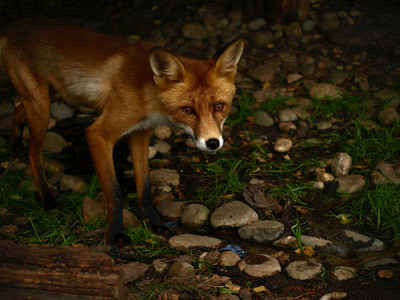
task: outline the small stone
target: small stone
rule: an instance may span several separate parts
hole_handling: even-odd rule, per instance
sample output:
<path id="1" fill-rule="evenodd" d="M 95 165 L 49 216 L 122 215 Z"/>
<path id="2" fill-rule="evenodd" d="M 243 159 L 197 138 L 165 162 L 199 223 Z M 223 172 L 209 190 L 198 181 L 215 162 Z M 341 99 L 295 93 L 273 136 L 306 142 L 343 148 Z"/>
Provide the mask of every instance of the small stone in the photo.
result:
<path id="1" fill-rule="evenodd" d="M 181 247 L 186 249 L 196 247 L 217 248 L 221 246 L 222 242 L 222 240 L 216 238 L 210 237 L 191 234 L 180 234 L 182 235 L 177 235 L 172 237 L 169 241 L 169 244 L 173 247 Z"/>
<path id="2" fill-rule="evenodd" d="M 106 222 L 107 219 L 106 208 L 105 204 L 103 204 L 94 200 L 89 197 L 84 197 L 82 204 L 82 217 L 84 224 L 88 224 L 88 223 L 93 221 L 98 220 L 101 222 Z"/>
<path id="3" fill-rule="evenodd" d="M 242 271 L 251 276 L 256 277 L 260 277 L 258 278 L 272 276 L 281 272 L 281 267 L 278 260 L 271 256 L 264 254 L 259 254 L 257 255 L 251 255 L 247 257 L 238 264 L 238 268 Z"/>
<path id="4" fill-rule="evenodd" d="M 273 242 L 273 246 L 278 248 L 290 250 L 294 250 L 298 248 L 298 243 L 297 239 L 293 236 L 289 236 L 280 239 Z"/>
<path id="5" fill-rule="evenodd" d="M 254 114 L 255 119 L 255 123 L 259 125 L 268 127 L 273 125 L 274 124 L 274 120 L 267 112 L 263 111 L 256 111 Z"/>
<path id="6" fill-rule="evenodd" d="M 252 45 L 256 47 L 265 47 L 269 44 L 273 42 L 273 37 L 271 32 L 269 31 L 256 31 L 250 35 L 250 40 Z"/>
<path id="7" fill-rule="evenodd" d="M 338 191 L 342 193 L 349 193 L 351 194 L 359 191 L 363 188 L 365 184 L 365 180 L 363 176 L 361 175 L 348 175 L 341 177 L 337 178 L 338 183 L 339 181 L 339 186 Z"/>
<path id="8" fill-rule="evenodd" d="M 224 266 L 234 266 L 241 260 L 239 256 L 234 252 L 230 251 L 224 251 L 219 254 L 218 263 L 219 265 Z"/>
<path id="9" fill-rule="evenodd" d="M 201 24 L 197 22 L 193 22 L 191 23 L 187 23 L 183 25 L 182 29 L 182 33 L 183 37 L 196 40 L 205 40 L 208 36 L 207 32 Z"/>
<path id="10" fill-rule="evenodd" d="M 60 179 L 60 190 L 63 191 L 71 191 L 75 192 L 84 191 L 86 190 L 86 183 L 80 178 L 74 176 L 63 174 Z"/>
<path id="11" fill-rule="evenodd" d="M 346 153 L 339 153 L 332 161 L 331 168 L 333 173 L 336 177 L 340 177 L 348 175 L 349 171 L 352 166 L 352 158 Z"/>
<path id="12" fill-rule="evenodd" d="M 334 278 L 340 281 L 351 279 L 356 277 L 357 275 L 357 269 L 353 268 L 354 267 L 343 266 L 340 266 L 336 267 L 333 273 Z"/>
<path id="13" fill-rule="evenodd" d="M 385 257 L 387 258 L 382 258 L 369 261 L 364 264 L 363 265 L 364 268 L 369 269 L 373 268 L 377 266 L 384 266 L 390 264 L 398 264 L 398 262 L 396 259 L 392 258 L 391 258 Z"/>
<path id="14" fill-rule="evenodd" d="M 218 228 L 231 227 L 241 227 L 254 222 L 258 221 L 258 214 L 254 210 L 244 203 L 240 201 L 234 201 L 225 204 L 216 209 L 211 215 L 210 220 L 211 225 L 216 229 Z"/>
<path id="15" fill-rule="evenodd" d="M 170 145 L 164 141 L 160 140 L 153 146 L 159 153 L 164 154 L 168 153 L 171 149 L 171 145 Z"/>
<path id="16" fill-rule="evenodd" d="M 392 107 L 389 107 L 385 109 L 378 113 L 377 118 L 380 123 L 386 126 L 395 123 L 396 120 L 399 116 L 399 114 L 396 109 Z"/>
<path id="17" fill-rule="evenodd" d="M 287 78 L 287 82 L 290 84 L 294 82 L 299 81 L 301 79 L 302 79 L 303 76 L 299 74 L 295 73 L 297 74 L 289 74 Z"/>
<path id="18" fill-rule="evenodd" d="M 164 261 L 161 259 L 155 259 L 152 264 L 156 273 L 160 274 L 165 273 L 168 268 L 168 263 Z"/>
<path id="19" fill-rule="evenodd" d="M 142 225 L 141 221 L 137 218 L 135 214 L 130 211 L 126 209 L 123 209 L 123 225 L 124 229 L 132 228 L 136 228 L 141 226 Z"/>
<path id="20" fill-rule="evenodd" d="M 332 128 L 332 123 L 330 121 L 326 120 L 322 121 L 320 121 L 315 123 L 315 127 L 316 126 L 318 130 L 325 130 L 331 128 Z"/>
<path id="21" fill-rule="evenodd" d="M 311 186 L 315 189 L 322 190 L 325 188 L 324 182 L 319 181 L 315 181 L 317 182 L 314 182 L 313 186 Z"/>
<path id="22" fill-rule="evenodd" d="M 59 101 L 56 101 L 52 103 L 50 107 L 50 113 L 52 117 L 56 119 L 61 120 L 72 117 L 73 116 L 73 112 L 70 107 L 65 104 L 64 103 Z"/>
<path id="23" fill-rule="evenodd" d="M 290 132 L 292 130 L 296 130 L 296 125 L 294 123 L 290 122 L 280 122 L 279 125 L 279 130 L 286 133 Z"/>
<path id="24" fill-rule="evenodd" d="M 279 238 L 282 234 L 284 230 L 284 225 L 277 221 L 267 220 L 263 220 L 265 221 L 260 221 L 252 223 L 242 227 L 238 231 L 238 233 L 241 238 L 245 240 L 254 241 L 261 243 L 268 243 L 274 241 Z"/>
<path id="25" fill-rule="evenodd" d="M 331 73 L 329 77 L 329 81 L 334 85 L 338 86 L 343 84 L 347 79 L 348 76 L 347 73 L 340 71 L 336 71 L 332 73 Z"/>
<path id="26" fill-rule="evenodd" d="M 43 146 L 43 150 L 52 153 L 57 153 L 62 152 L 63 148 L 67 146 L 67 143 L 62 136 L 54 132 L 47 132 Z"/>
<path id="27" fill-rule="evenodd" d="M 400 167 L 396 164 L 384 162 L 379 162 L 374 169 L 371 174 L 372 182 L 375 184 L 382 184 L 390 182 L 392 182 L 396 184 L 400 184 Z"/>
<path id="28" fill-rule="evenodd" d="M 302 35 L 302 30 L 300 25 L 298 22 L 294 22 L 285 27 L 284 31 L 287 36 L 289 37 L 300 38 Z"/>
<path id="29" fill-rule="evenodd" d="M 180 177 L 178 173 L 174 170 L 168 169 L 157 169 L 150 171 L 149 175 L 151 184 L 154 185 L 169 185 L 178 186 L 180 181 Z"/>
<path id="30" fill-rule="evenodd" d="M 322 264 L 318 263 L 315 265 L 310 265 L 309 266 L 308 261 L 295 261 L 291 263 L 286 267 L 286 271 L 289 277 L 300 280 L 306 280 L 318 278 L 322 272 Z"/>
<path id="31" fill-rule="evenodd" d="M 293 144 L 291 140 L 290 139 L 282 138 L 278 138 L 275 143 L 274 146 L 274 150 L 281 153 L 285 153 L 289 151 L 292 147 Z"/>
<path id="32" fill-rule="evenodd" d="M 168 275 L 174 277 L 185 277 L 193 275 L 195 271 L 194 267 L 190 264 L 186 262 L 175 262 L 171 267 L 168 272 Z"/>
<path id="33" fill-rule="evenodd" d="M 162 140 L 170 138 L 172 134 L 172 129 L 166 126 L 159 126 L 155 129 L 154 133 L 157 138 Z"/>
<path id="34" fill-rule="evenodd" d="M 163 201 L 159 203 L 156 206 L 157 211 L 163 216 L 167 218 L 173 219 L 177 219 L 181 218 L 183 211 L 185 203 L 186 202 L 180 201 Z"/>
<path id="35" fill-rule="evenodd" d="M 258 18 L 258 19 L 251 21 L 248 25 L 249 30 L 255 31 L 258 30 L 263 27 L 267 25 L 267 23 L 265 19 L 263 18 Z"/>
<path id="36" fill-rule="evenodd" d="M 210 215 L 210 211 L 206 206 L 199 204 L 191 204 L 184 210 L 182 216 L 181 221 L 182 225 L 192 230 L 194 230 L 203 226 L 206 224 Z"/>
<path id="37" fill-rule="evenodd" d="M 341 90 L 337 87 L 331 84 L 327 83 L 319 83 L 321 84 L 316 84 L 311 88 L 309 92 L 309 96 L 312 98 L 329 98 L 333 99 L 340 98 L 342 94 Z"/>
<path id="38" fill-rule="evenodd" d="M 297 120 L 297 116 L 295 112 L 291 109 L 285 109 L 278 111 L 278 117 L 281 122 L 290 122 L 295 121 Z"/>

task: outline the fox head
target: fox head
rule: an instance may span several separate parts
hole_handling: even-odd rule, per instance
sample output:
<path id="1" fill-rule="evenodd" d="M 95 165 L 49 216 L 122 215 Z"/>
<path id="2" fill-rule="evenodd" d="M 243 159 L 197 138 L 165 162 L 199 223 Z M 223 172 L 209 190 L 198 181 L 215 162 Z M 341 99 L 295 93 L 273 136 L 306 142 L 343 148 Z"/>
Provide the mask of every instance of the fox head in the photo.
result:
<path id="1" fill-rule="evenodd" d="M 174 54 L 163 48 L 153 48 L 150 53 L 150 63 L 154 76 L 154 80 L 160 91 L 160 101 L 167 117 L 177 126 L 184 129 L 187 134 L 195 141 L 197 147 L 204 152 L 212 154 L 219 150 L 223 146 L 222 128 L 229 111 L 235 91 L 234 79 L 239 61 L 244 47 L 244 42 L 243 38 L 237 38 L 224 48 L 219 51 L 209 60 L 198 60 L 175 56 Z"/>

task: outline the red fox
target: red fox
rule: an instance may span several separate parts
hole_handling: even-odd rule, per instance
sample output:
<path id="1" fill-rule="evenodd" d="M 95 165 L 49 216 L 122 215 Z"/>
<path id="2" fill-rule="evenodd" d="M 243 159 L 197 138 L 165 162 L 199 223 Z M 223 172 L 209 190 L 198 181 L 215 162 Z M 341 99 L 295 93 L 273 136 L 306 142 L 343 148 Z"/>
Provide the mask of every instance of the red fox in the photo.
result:
<path id="1" fill-rule="evenodd" d="M 132 44 L 121 38 L 114 37 L 76 26 L 49 20 L 35 20 L 25 20 L 15 24 L 1 39 L 0 51 L 3 67 L 18 92 L 21 103 L 16 109 L 13 118 L 10 144 L 13 150 L 21 143 L 22 126 L 26 117 L 30 132 L 29 161 L 42 205 L 47 209 L 53 205 L 54 197 L 46 180 L 42 162 L 42 151 L 49 118 L 49 86 L 54 87 L 66 101 L 72 104 L 90 106 L 99 111 L 100 115 L 94 123 L 86 129 L 86 133 L 96 173 L 107 202 L 107 216 L 109 225 L 107 241 L 113 244 L 123 233 L 123 223 L 122 219 L 123 199 L 116 177 L 113 160 L 113 147 L 122 136 L 129 135 L 129 146 L 133 162 L 137 192 L 142 212 L 152 224 L 159 226 L 163 225 L 151 203 L 148 170 L 148 158 L 149 140 L 155 127 L 161 125 L 173 125 L 182 128 L 195 142 L 197 147 L 205 153 L 214 153 L 223 146 L 222 127 L 227 117 L 235 90 L 234 79 L 244 46 L 244 38 L 237 38 L 207 61 L 178 56 L 163 48 L 157 47 L 149 42 L 139 42 Z"/>

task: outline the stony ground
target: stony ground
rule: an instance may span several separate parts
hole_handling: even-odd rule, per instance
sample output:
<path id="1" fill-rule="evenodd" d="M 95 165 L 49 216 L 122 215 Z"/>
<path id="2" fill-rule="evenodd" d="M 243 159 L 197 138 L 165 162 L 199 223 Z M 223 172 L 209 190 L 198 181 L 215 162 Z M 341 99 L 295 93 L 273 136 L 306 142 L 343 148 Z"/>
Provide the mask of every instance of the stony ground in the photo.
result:
<path id="1" fill-rule="evenodd" d="M 364 105 L 372 109 L 364 120 L 371 127 L 392 125 L 398 118 L 400 61 L 400 27 L 399 8 L 396 1 L 365 1 L 361 4 L 344 1 L 324 1 L 312 0 L 308 6 L 301 6 L 292 12 L 276 10 L 274 15 L 261 13 L 262 9 L 251 11 L 248 7 L 208 3 L 197 1 L 188 6 L 177 1 L 145 2 L 137 1 L 135 5 L 110 1 L 80 3 L 66 0 L 63 5 L 38 1 L 35 6 L 28 2 L 1 3 L 4 14 L 0 17 L 0 28 L 17 19 L 39 13 L 130 39 L 148 38 L 161 46 L 167 46 L 179 53 L 207 57 L 238 35 L 245 34 L 248 41 L 236 80 L 239 90 L 251 95 L 261 104 L 266 98 L 286 97 L 291 99 L 285 108 L 273 113 L 259 107 L 249 120 L 253 134 L 247 128 L 227 128 L 226 151 L 239 142 L 240 148 L 231 150 L 234 155 L 245 156 L 247 145 L 256 142 L 270 152 L 270 158 L 284 162 L 297 155 L 313 155 L 331 162 L 329 168 L 312 170 L 313 188 L 322 190 L 329 194 L 330 189 L 339 187 L 340 192 L 355 193 L 371 182 L 375 184 L 383 180 L 381 173 L 397 182 L 400 177 L 396 163 L 382 163 L 375 166 L 375 176 L 370 171 L 367 175 L 353 174 L 351 159 L 336 146 L 328 150 L 324 146 L 317 150 L 301 150 L 300 143 L 319 143 L 318 135 L 347 125 L 342 116 L 321 116 L 311 125 L 308 118 L 314 112 L 302 110 L 315 98 L 335 99 L 345 93 L 363 98 Z M 174 247 L 205 249 L 215 249 L 201 252 L 203 264 L 214 267 L 204 269 L 188 255 L 159 258 L 142 262 L 137 267 L 144 275 L 131 283 L 133 294 L 140 299 L 139 292 L 152 285 L 158 287 L 154 299 L 188 299 L 212 296 L 222 299 L 395 299 L 400 292 L 398 255 L 380 240 L 338 226 L 320 216 L 310 216 L 310 224 L 318 224 L 299 237 L 307 255 L 301 256 L 292 253 L 299 245 L 288 225 L 296 216 L 285 214 L 280 202 L 271 209 L 271 199 L 261 191 L 282 184 L 282 179 L 255 176 L 237 200 L 213 209 L 197 204 L 182 207 L 182 201 L 159 202 L 157 209 L 163 214 L 174 214 L 189 228 L 201 228 L 209 220 L 210 226 L 199 235 L 177 234 L 168 241 Z M 153 182 L 163 182 L 161 191 L 176 198 L 194 200 L 191 191 L 195 173 L 186 160 L 199 154 L 190 150 L 191 144 L 176 133 L 160 127 L 156 132 L 151 151 L 155 157 L 170 157 L 169 161 L 153 162 Z M 84 139 L 66 131 L 60 135 L 51 132 L 46 147 L 49 152 L 59 152 L 72 141 L 72 152 L 79 152 L 81 170 L 68 175 L 56 175 L 54 181 L 62 191 L 82 186 L 79 175 L 93 172 Z M 65 126 L 70 126 L 69 117 L 78 117 L 83 128 L 88 116 L 83 112 L 74 111 L 60 101 L 52 106 L 52 116 Z M 2 96 L 0 127 L 6 132 L 9 127 L 13 103 Z M 129 248 L 122 249 L 108 248 L 101 251 L 107 251 L 122 264 L 131 260 Z M 310 199 L 310 203 L 318 205 L 314 213 L 325 213 L 335 206 L 324 209 L 317 199 Z M 121 172 L 126 169 L 126 151 L 117 149 L 125 157 L 116 165 Z M 258 221 L 260 217 L 272 212 L 279 221 Z M 391 99 L 389 107 L 379 107 L 380 100 Z M 96 204 L 93 199 L 84 199 L 88 208 Z M 241 106 L 236 103 L 233 117 L 240 113 Z M 196 155 L 170 154 L 180 150 Z M 199 179 L 197 183 L 205 186 L 211 182 Z M 296 214 L 308 214 L 298 206 Z M 7 87 L 2 90 L 8 96 L 11 88 Z M 168 166 L 167 172 L 159 166 Z M 299 177 L 312 175 L 294 174 Z"/>

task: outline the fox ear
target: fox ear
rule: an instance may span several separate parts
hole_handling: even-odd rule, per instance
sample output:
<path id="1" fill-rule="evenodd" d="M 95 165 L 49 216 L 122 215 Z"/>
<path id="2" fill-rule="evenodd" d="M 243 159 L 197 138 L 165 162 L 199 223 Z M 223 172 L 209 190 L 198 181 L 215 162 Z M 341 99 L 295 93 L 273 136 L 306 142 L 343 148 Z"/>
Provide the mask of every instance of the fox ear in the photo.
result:
<path id="1" fill-rule="evenodd" d="M 233 79 L 236 73 L 238 63 L 241 57 L 243 51 L 244 45 L 244 37 L 238 37 L 229 44 L 224 48 L 219 51 L 214 55 L 213 59 L 216 59 L 215 72 L 218 77 L 229 77 Z"/>
<path id="2" fill-rule="evenodd" d="M 163 48 L 156 47 L 151 49 L 150 54 L 150 64 L 154 74 L 154 79 L 157 85 L 161 85 L 162 83 L 166 83 L 166 81 L 182 81 L 185 75 L 185 70 L 182 64 L 176 56 L 167 50 Z"/>

